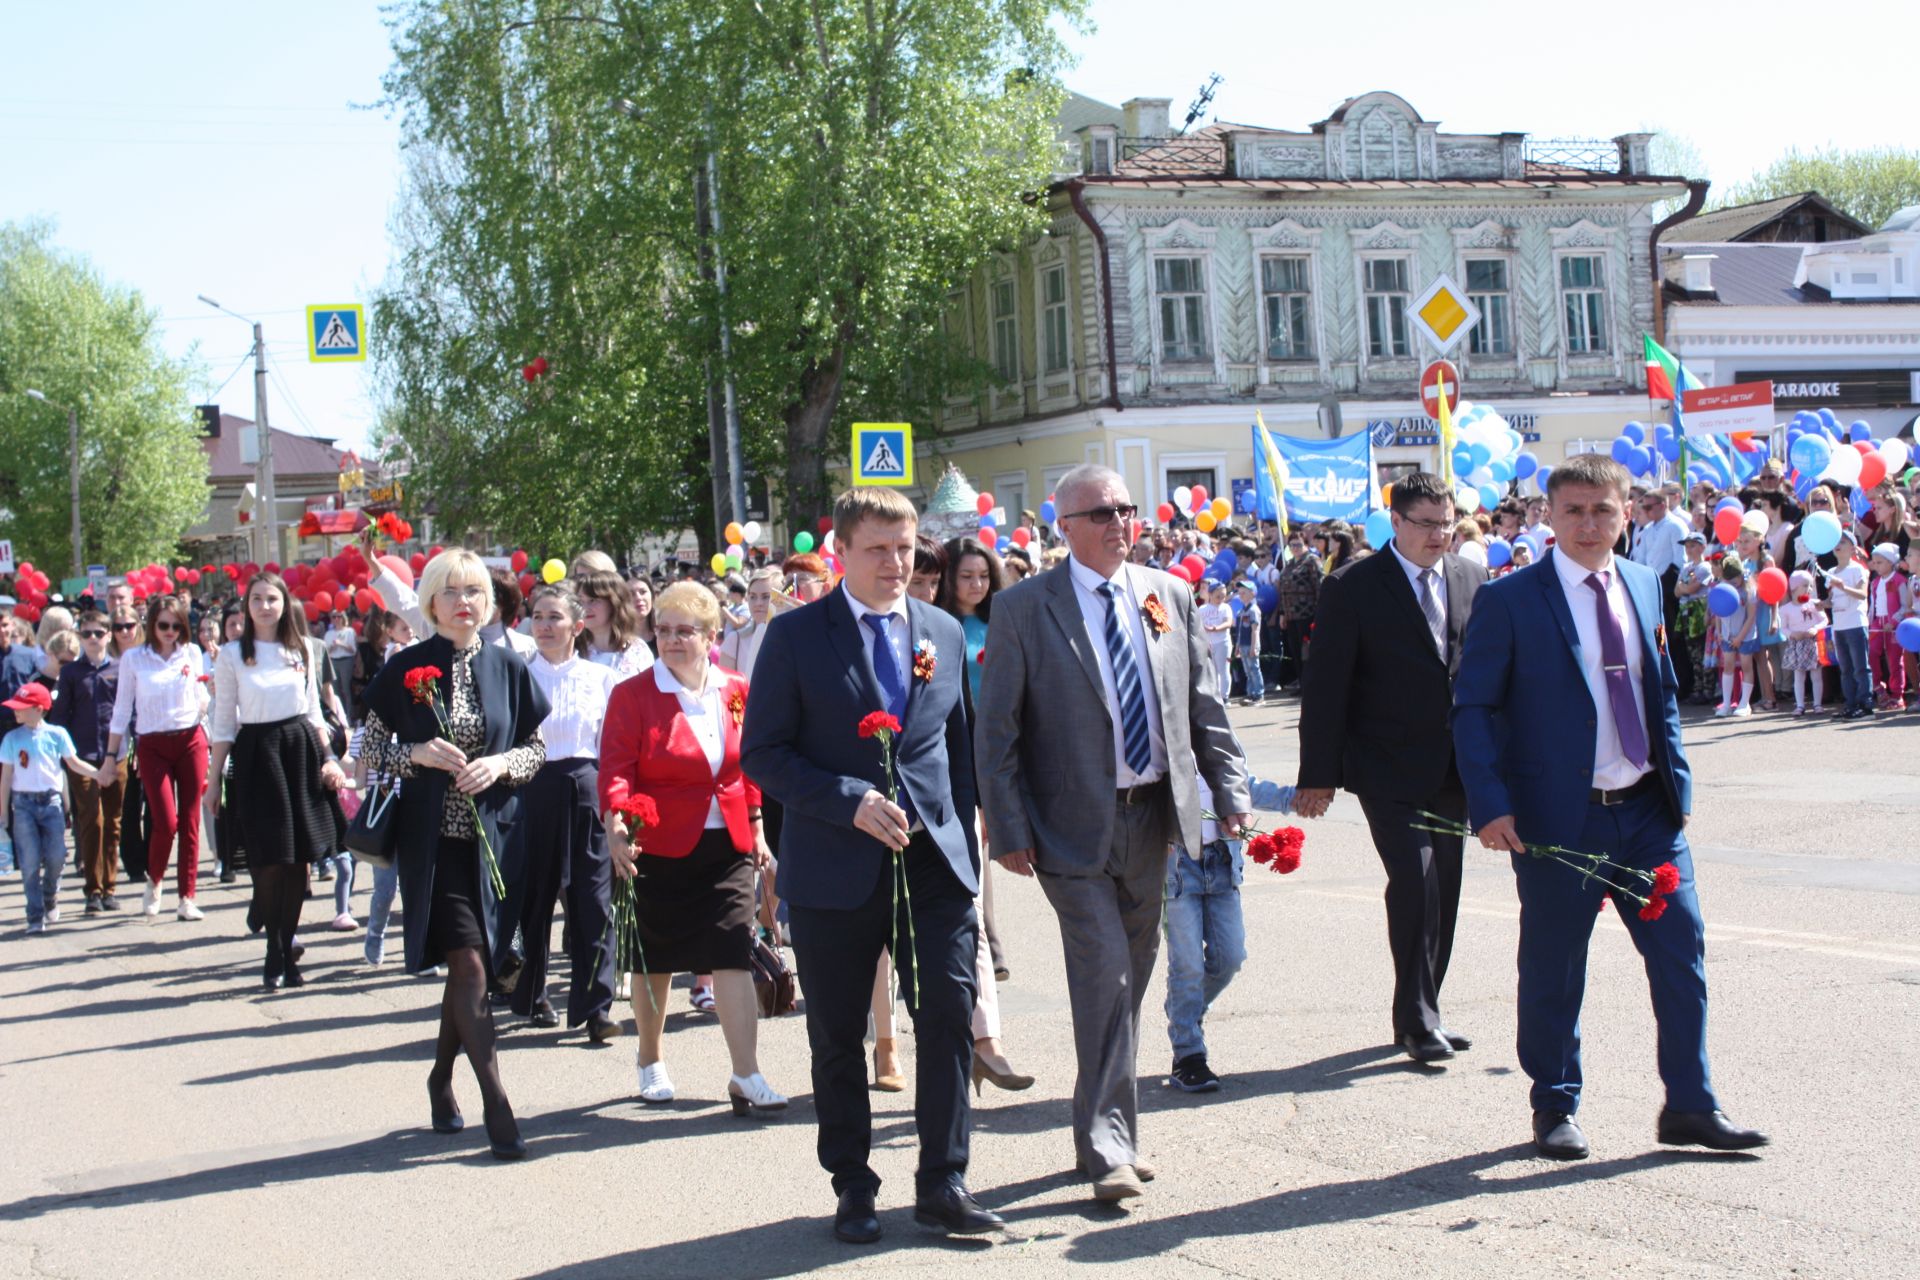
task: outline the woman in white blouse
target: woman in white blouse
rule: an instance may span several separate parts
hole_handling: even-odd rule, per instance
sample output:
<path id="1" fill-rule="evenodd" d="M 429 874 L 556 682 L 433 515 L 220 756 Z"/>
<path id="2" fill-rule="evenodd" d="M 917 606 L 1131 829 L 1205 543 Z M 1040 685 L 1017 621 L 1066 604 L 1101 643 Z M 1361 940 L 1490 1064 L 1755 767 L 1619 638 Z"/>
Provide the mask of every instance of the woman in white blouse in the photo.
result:
<path id="1" fill-rule="evenodd" d="M 535 681 L 551 707 L 542 725 L 547 761 L 522 792 L 516 863 L 524 869 L 525 894 L 519 920 L 526 953 L 510 1007 L 539 1027 L 556 1027 L 560 1021 L 546 994 L 554 909 L 564 885 L 570 938 L 570 980 L 567 1005 L 567 1026 L 586 1024 L 590 1038 L 599 1044 L 618 1036 L 623 1028 L 610 1014 L 614 999 L 615 949 L 611 932 L 611 863 L 597 803 L 599 737 L 609 698 L 620 677 L 614 670 L 577 655 L 576 642 L 583 629 L 583 605 L 566 584 L 537 587 L 529 610 L 537 652 L 528 665 Z"/>
<path id="2" fill-rule="evenodd" d="M 611 667 L 624 679 L 649 669 L 654 661 L 653 651 L 640 636 L 640 622 L 634 609 L 631 589 L 617 574 L 609 571 L 589 570 L 574 578 L 574 588 L 584 608 L 585 629 L 581 637 L 581 654 L 596 663 Z"/>
<path id="3" fill-rule="evenodd" d="M 188 611 L 171 595 L 154 595 L 148 604 L 144 628 L 146 643 L 125 652 L 119 660 L 120 674 L 110 725 L 108 755 L 119 757 L 130 726 L 137 722 L 136 765 L 151 821 L 143 915 L 156 917 L 161 909 L 162 884 L 174 846 L 178 842 L 178 917 L 186 922 L 203 918 L 196 901 L 201 805 L 208 779 L 208 744 L 201 722 L 207 700 L 202 653 L 189 637 Z"/>
<path id="4" fill-rule="evenodd" d="M 317 647 L 307 645 L 301 613 L 280 576 L 261 572 L 247 586 L 246 619 L 239 641 L 223 646 L 216 662 L 212 716 L 212 765 L 217 774 L 231 756 L 230 811 L 244 840 L 254 887 L 254 916 L 266 930 L 265 988 L 303 986 L 293 949 L 311 864 L 339 850 L 344 824 L 335 795 L 345 776 L 329 746 L 316 669 Z"/>

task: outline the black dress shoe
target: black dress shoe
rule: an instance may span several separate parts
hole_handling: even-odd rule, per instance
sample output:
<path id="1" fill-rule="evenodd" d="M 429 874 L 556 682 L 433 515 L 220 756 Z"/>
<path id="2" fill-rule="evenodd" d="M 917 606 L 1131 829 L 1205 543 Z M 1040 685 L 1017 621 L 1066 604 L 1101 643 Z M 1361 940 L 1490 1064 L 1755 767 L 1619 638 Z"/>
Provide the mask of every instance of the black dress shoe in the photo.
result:
<path id="1" fill-rule="evenodd" d="M 1533 1114 L 1534 1145 L 1541 1155 L 1556 1159 L 1566 1160 L 1585 1159 L 1590 1153 L 1590 1148 L 1581 1130 L 1571 1114 L 1561 1112 L 1536 1110 Z"/>
<path id="2" fill-rule="evenodd" d="M 509 1107 L 503 1106 L 497 1111 L 487 1110 L 484 1119 L 491 1153 L 496 1160 L 511 1161 L 522 1159 L 527 1153 L 527 1148 L 519 1133 L 517 1122 Z"/>
<path id="3" fill-rule="evenodd" d="M 544 1001 L 534 1006 L 530 1014 L 530 1022 L 534 1027 L 546 1029 L 557 1027 L 560 1021 L 558 1014 L 551 1005 Z"/>
<path id="4" fill-rule="evenodd" d="M 1424 1063 L 1443 1060 L 1453 1056 L 1454 1049 L 1438 1031 L 1430 1030 L 1424 1032 L 1403 1034 L 1399 1039 L 1399 1045 L 1414 1061 Z"/>
<path id="5" fill-rule="evenodd" d="M 840 1194 L 833 1225 L 833 1232 L 836 1238 L 844 1242 L 856 1244 L 870 1244 L 878 1241 L 882 1233 L 876 1212 L 874 1189 L 861 1187 L 848 1189 Z"/>
<path id="6" fill-rule="evenodd" d="M 1471 1038 L 1455 1033 L 1449 1029 L 1443 1027 L 1437 1032 L 1454 1051 L 1466 1051 L 1471 1049 L 1472 1045 Z"/>
<path id="7" fill-rule="evenodd" d="M 1663 1145 L 1698 1145 L 1721 1151 L 1743 1151 L 1765 1146 L 1771 1141 L 1766 1134 L 1733 1125 L 1721 1111 L 1701 1112 L 1681 1112 L 1664 1109 L 1659 1116 L 1656 1139 Z"/>
<path id="8" fill-rule="evenodd" d="M 464 1129 L 464 1120 L 453 1094 L 450 1080 L 444 1084 L 437 1084 L 430 1073 L 428 1085 L 432 1129 L 436 1132 L 446 1134 L 458 1133 Z"/>
<path id="9" fill-rule="evenodd" d="M 980 1205 L 965 1187 L 950 1183 L 916 1199 L 914 1214 L 916 1223 L 952 1235 L 978 1235 L 1004 1230 L 1004 1219 Z"/>
<path id="10" fill-rule="evenodd" d="M 622 1024 L 603 1013 L 597 1013 L 590 1016 L 587 1022 L 587 1032 L 591 1041 L 597 1044 L 604 1043 L 623 1035 Z"/>

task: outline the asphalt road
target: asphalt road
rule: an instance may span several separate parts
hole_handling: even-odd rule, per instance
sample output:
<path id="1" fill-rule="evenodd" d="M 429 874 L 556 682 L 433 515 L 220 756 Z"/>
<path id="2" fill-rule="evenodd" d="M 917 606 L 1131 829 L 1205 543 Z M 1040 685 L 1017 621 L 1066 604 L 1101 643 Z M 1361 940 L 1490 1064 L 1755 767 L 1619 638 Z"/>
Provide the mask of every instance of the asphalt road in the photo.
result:
<path id="1" fill-rule="evenodd" d="M 1390 1049 L 1381 871 L 1351 797 L 1309 828 L 1305 866 L 1286 879 L 1255 869 L 1244 891 L 1252 958 L 1208 1021 L 1220 1093 L 1189 1098 L 1161 1085 L 1169 1060 L 1156 980 L 1141 1053 L 1144 1144 L 1160 1175 L 1131 1212 L 1094 1205 L 1074 1175 L 1067 1127 L 1073 1063 L 1058 933 L 1036 886 L 1002 876 L 998 904 L 1014 974 L 1001 991 L 1010 1056 L 1040 1081 L 1023 1095 L 989 1091 L 975 1112 L 972 1188 L 1014 1227 L 1001 1243 L 945 1242 L 911 1223 L 912 1094 L 874 1095 L 884 1241 L 872 1249 L 838 1246 L 827 1232 L 833 1197 L 814 1159 L 804 1026 L 796 1017 L 761 1024 L 763 1069 L 796 1103 L 783 1122 L 736 1121 L 723 1103 L 727 1063 L 717 1026 L 675 991 L 667 1054 L 682 1100 L 659 1110 L 636 1103 L 632 1039 L 593 1049 L 578 1036 L 514 1028 L 503 1039 L 503 1070 L 533 1156 L 514 1166 L 487 1157 L 470 1074 L 456 1077 L 473 1128 L 451 1139 L 429 1131 L 423 1087 L 440 988 L 360 961 L 361 937 L 327 933 L 324 902 L 308 907 L 309 987 L 269 997 L 258 990 L 259 943 L 242 937 L 246 886 L 204 888 L 205 923 L 78 918 L 78 896 L 48 937 L 25 938 L 18 880 L 0 892 L 0 1277 L 512 1276 L 777 1277 L 830 1269 L 1023 1277 L 1090 1262 L 1117 1276 L 1901 1276 L 1915 1274 L 1919 1112 L 1913 1062 L 1920 1035 L 1919 717 L 1849 728 L 1772 717 L 1688 725 L 1698 804 L 1691 831 L 1708 930 L 1714 1082 L 1734 1120 L 1769 1130 L 1775 1144 L 1755 1158 L 1668 1150 L 1652 1141 L 1660 1097 L 1644 972 L 1612 912 L 1597 927 L 1585 1013 L 1589 1161 L 1565 1165 L 1534 1158 L 1514 1040 L 1515 902 L 1504 858 L 1470 848 L 1458 945 L 1444 997 L 1448 1023 L 1477 1042 L 1443 1068 L 1417 1068 Z M 1258 774 L 1291 778 L 1294 704 L 1233 711 Z"/>

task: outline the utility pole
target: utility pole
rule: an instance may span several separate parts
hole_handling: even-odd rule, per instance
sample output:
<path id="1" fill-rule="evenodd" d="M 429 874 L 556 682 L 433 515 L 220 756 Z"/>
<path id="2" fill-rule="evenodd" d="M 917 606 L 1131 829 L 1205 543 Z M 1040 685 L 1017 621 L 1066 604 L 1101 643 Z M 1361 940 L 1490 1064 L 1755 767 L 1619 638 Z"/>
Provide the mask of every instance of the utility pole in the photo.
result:
<path id="1" fill-rule="evenodd" d="M 268 421 L 266 356 L 262 325 L 256 321 L 252 326 L 254 341 L 255 371 L 255 413 L 259 444 L 258 483 L 262 509 L 261 540 L 265 545 L 258 555 L 259 564 L 278 563 L 277 505 L 272 456 L 272 439 Z"/>
<path id="2" fill-rule="evenodd" d="M 723 226 L 718 185 L 716 152 L 710 146 L 706 155 L 707 180 L 718 303 L 719 338 L 724 387 L 727 471 L 731 517 L 735 523 L 746 522 L 746 505 L 741 433 L 731 361 L 731 338 L 727 310 L 727 276 L 723 240 Z"/>

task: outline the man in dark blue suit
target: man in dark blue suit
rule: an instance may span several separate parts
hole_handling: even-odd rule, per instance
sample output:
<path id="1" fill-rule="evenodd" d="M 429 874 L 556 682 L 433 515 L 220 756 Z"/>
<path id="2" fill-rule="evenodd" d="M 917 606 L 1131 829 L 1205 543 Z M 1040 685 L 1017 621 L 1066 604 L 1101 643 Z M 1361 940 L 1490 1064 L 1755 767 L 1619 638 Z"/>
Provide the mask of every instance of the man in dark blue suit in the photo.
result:
<path id="1" fill-rule="evenodd" d="M 784 806 L 777 889 L 789 908 L 794 949 L 806 1001 L 820 1158 L 839 1198 L 834 1233 L 850 1243 L 872 1243 L 881 1235 L 874 1200 L 880 1180 L 868 1162 L 871 1134 L 864 1036 L 875 967 L 888 947 L 913 1011 L 916 1043 L 916 1123 L 922 1147 L 916 1178 L 916 1221 L 957 1234 L 981 1234 L 1005 1225 L 968 1193 L 969 1109 L 979 858 L 975 829 L 975 774 L 967 716 L 964 637 L 957 620 L 906 595 L 915 558 L 916 511 L 894 490 L 857 487 L 835 502 L 835 539 L 845 574 L 839 588 L 813 604 L 771 621 L 756 662 L 743 731 L 742 760 L 746 774 Z M 876 710 L 890 712 L 904 727 L 894 738 L 892 797 L 879 739 L 858 736 L 860 720 Z"/>
<path id="2" fill-rule="evenodd" d="M 1612 894 L 1647 970 L 1658 1031 L 1658 1063 L 1667 1096 L 1656 1130 L 1661 1143 L 1739 1151 L 1767 1144 L 1765 1135 L 1733 1126 L 1719 1108 L 1707 1067 L 1703 925 L 1684 828 L 1691 803 L 1691 775 L 1682 747 L 1676 691 L 1657 574 L 1613 555 L 1625 523 L 1630 474 L 1607 456 L 1579 455 L 1552 471 L 1547 491 L 1556 546 L 1539 562 L 1483 587 L 1475 599 L 1454 691 L 1453 734 L 1471 818 L 1484 847 L 1511 851 L 1521 905 L 1517 1053 L 1531 1080 L 1535 1144 L 1544 1156 L 1583 1159 L 1590 1149 L 1575 1119 L 1582 1091 L 1579 1023 L 1590 934 L 1608 888 L 1567 865 L 1526 853 L 1527 844 L 1557 845 L 1645 871 L 1671 861 L 1680 875 L 1665 912 L 1643 919 L 1633 898 Z"/>

